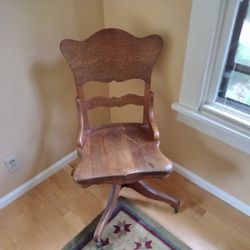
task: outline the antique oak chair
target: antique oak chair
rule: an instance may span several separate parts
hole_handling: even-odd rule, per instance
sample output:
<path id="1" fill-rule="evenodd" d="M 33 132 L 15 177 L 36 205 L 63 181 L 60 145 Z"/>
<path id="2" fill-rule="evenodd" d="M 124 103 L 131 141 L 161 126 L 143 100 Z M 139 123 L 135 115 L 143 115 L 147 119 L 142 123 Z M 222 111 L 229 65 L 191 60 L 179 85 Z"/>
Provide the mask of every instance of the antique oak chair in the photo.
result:
<path id="1" fill-rule="evenodd" d="M 159 35 L 152 35 L 142 38 L 138 38 L 120 29 L 104 29 L 94 34 L 84 41 L 78 41 L 66 39 L 61 42 L 60 48 L 74 75 L 77 94 L 76 102 L 79 118 L 80 129 L 78 140 L 78 154 L 80 158 L 79 163 L 72 173 L 74 180 L 85 187 L 95 184 L 110 183 L 112 187 L 106 207 L 93 236 L 95 242 L 99 243 L 102 236 L 103 229 L 110 217 L 119 195 L 120 190 L 124 187 L 129 187 L 149 198 L 166 202 L 172 206 L 176 213 L 181 203 L 175 198 L 157 191 L 144 182 L 144 179 L 155 177 L 162 178 L 169 175 L 172 170 L 171 162 L 159 151 L 159 133 L 153 116 L 153 93 L 150 89 L 151 75 L 154 64 L 162 48 L 163 41 Z M 117 123 L 91 128 L 88 119 L 88 110 L 102 106 L 107 107 L 119 107 L 130 104 L 139 105 L 144 107 L 142 123 Z M 130 79 L 142 79 L 145 84 L 144 97 L 133 94 L 128 94 L 121 97 L 115 97 L 109 98 L 98 96 L 88 100 L 84 99 L 84 84 L 90 81 L 97 81 L 108 83 L 112 81 L 121 82 Z"/>

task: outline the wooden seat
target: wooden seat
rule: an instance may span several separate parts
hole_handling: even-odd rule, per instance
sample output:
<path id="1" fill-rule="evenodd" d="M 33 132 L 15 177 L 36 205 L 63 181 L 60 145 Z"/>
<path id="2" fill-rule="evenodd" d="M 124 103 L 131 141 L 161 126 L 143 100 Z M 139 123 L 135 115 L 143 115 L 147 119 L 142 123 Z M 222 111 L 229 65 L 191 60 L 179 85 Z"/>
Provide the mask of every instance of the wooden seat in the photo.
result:
<path id="1" fill-rule="evenodd" d="M 169 203 L 177 212 L 180 205 L 179 201 L 174 197 L 158 192 L 143 181 L 148 178 L 168 176 L 172 170 L 171 162 L 162 154 L 159 148 L 159 132 L 154 119 L 153 106 L 154 95 L 150 87 L 152 69 L 164 43 L 159 35 L 153 35 L 142 38 L 138 38 L 120 29 L 104 29 L 94 34 L 84 41 L 78 41 L 66 39 L 61 42 L 60 48 L 74 75 L 77 95 L 76 104 L 79 117 L 79 126 L 78 147 L 79 163 L 74 169 L 72 174 L 75 181 L 85 187 L 95 184 L 108 183 L 112 185 L 110 195 L 104 212 L 98 224 L 93 237 L 96 242 L 100 244 L 103 230 L 111 215 L 122 187 L 127 187 L 131 188 L 147 197 Z M 89 123 L 88 116 L 88 110 L 99 107 L 120 107 L 128 104 L 139 105 L 143 106 L 143 123 L 130 123 L 110 124 L 92 128 Z M 115 80 L 118 84 L 129 79 L 142 79 L 145 84 L 144 96 L 140 96 L 130 93 L 121 97 L 113 97 L 109 98 L 98 96 L 86 101 L 84 95 L 84 86 L 86 82 L 99 81 L 105 84 Z"/>
<path id="2" fill-rule="evenodd" d="M 115 183 L 120 184 L 132 182 L 135 180 L 142 179 L 148 177 L 162 177 L 171 172 L 172 168 L 171 162 L 160 152 L 157 142 L 151 140 L 148 129 L 139 124 L 123 124 L 122 126 L 108 127 L 85 131 L 85 137 L 84 146 L 81 150 L 82 159 L 73 174 L 73 177 L 78 183 L 85 184 Z"/>

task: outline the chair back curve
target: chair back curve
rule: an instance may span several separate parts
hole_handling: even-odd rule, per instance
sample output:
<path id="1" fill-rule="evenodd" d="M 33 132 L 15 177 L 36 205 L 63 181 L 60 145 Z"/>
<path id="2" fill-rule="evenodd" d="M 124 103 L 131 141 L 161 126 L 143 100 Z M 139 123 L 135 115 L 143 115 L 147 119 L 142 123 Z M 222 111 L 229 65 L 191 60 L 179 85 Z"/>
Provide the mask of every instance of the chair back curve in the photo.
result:
<path id="1" fill-rule="evenodd" d="M 150 85 L 152 71 L 157 58 L 162 48 L 163 44 L 162 38 L 158 35 L 152 35 L 141 38 L 136 37 L 123 30 L 113 28 L 109 28 L 98 31 L 84 41 L 79 41 L 68 39 L 62 40 L 60 47 L 61 51 L 72 71 L 74 76 L 77 92 L 78 112 L 80 108 L 83 116 L 84 127 L 88 129 L 87 110 L 101 106 L 111 107 L 116 106 L 121 106 L 129 104 L 144 105 L 144 117 L 146 112 L 145 107 L 148 103 L 149 99 Z M 131 79 L 142 79 L 145 83 L 145 89 L 144 96 L 139 96 L 134 94 L 130 94 L 120 97 L 104 98 L 106 97 L 95 97 L 87 101 L 84 100 L 84 95 L 82 87 L 85 83 L 93 81 L 108 83 L 113 81 L 122 82 Z"/>

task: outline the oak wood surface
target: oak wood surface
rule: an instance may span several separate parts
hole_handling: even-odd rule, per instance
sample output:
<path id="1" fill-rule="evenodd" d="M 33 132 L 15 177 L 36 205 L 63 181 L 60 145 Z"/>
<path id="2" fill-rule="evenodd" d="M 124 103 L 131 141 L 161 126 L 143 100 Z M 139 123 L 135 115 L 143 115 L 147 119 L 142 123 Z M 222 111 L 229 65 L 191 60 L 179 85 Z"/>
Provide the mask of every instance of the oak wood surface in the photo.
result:
<path id="1" fill-rule="evenodd" d="M 127 95 L 120 97 L 115 97 L 109 98 L 98 96 L 86 101 L 85 103 L 86 107 L 87 110 L 102 106 L 105 107 L 119 107 L 130 104 L 139 105 L 141 105 L 141 107 L 144 103 L 144 97 L 133 94 L 127 94 Z"/>
<path id="2" fill-rule="evenodd" d="M 72 168 L 68 166 L 55 174 L 34 188 L 0 211 L 0 250 L 53 250 L 60 249 L 86 226 L 103 210 L 110 190 L 110 185 L 94 185 L 86 189 L 81 188 L 73 182 L 70 173 Z M 168 192 L 175 196 L 179 197 L 182 202 L 182 206 L 179 214 L 173 214 L 172 210 L 169 206 L 159 201 L 151 202 L 151 200 L 130 189 L 124 188 L 120 193 L 167 229 L 195 250 L 250 250 L 250 218 L 225 203 L 207 192 L 201 189 L 178 174 L 173 172 L 166 181 L 151 180 L 149 183 L 155 188 L 164 192 Z"/>
<path id="3" fill-rule="evenodd" d="M 172 171 L 172 164 L 160 151 L 157 142 L 153 141 L 147 132 L 148 129 L 139 124 L 137 126 L 128 124 L 124 124 L 121 126 L 114 127 L 116 126 L 102 128 L 94 130 L 90 129 L 85 132 L 84 146 L 81 152 L 81 160 L 73 173 L 73 177 L 76 182 L 83 184 L 93 184 L 108 183 L 121 184 L 129 182 L 134 182 L 145 177 L 164 176 Z"/>
<path id="4" fill-rule="evenodd" d="M 162 48 L 163 41 L 161 37 L 157 35 L 153 35 L 142 38 L 138 38 L 120 29 L 104 29 L 99 31 L 84 41 L 76 41 L 67 39 L 62 41 L 60 48 L 74 75 L 77 93 L 76 102 L 79 120 L 78 154 L 80 158 L 80 162 L 73 171 L 72 175 L 75 181 L 85 187 L 95 184 L 109 183 L 114 185 L 103 216 L 96 229 L 94 239 L 99 245 L 104 227 L 115 205 L 120 188 L 131 183 L 131 187 L 148 197 L 167 202 L 178 212 L 180 202 L 175 198 L 168 195 L 164 195 L 144 184 L 141 180 L 147 178 L 168 176 L 172 170 L 171 162 L 162 154 L 159 148 L 159 132 L 154 119 L 153 106 L 153 93 L 150 89 L 151 75 L 155 62 Z M 131 124 L 126 123 L 113 125 L 106 125 L 96 128 L 91 128 L 88 119 L 88 110 L 101 106 L 108 107 L 120 107 L 128 104 L 143 105 L 144 107 L 142 124 Z M 139 96 L 131 93 L 121 97 L 115 97 L 109 98 L 97 96 L 89 100 L 85 100 L 83 86 L 86 82 L 95 81 L 107 82 L 116 81 L 120 82 L 132 79 L 142 79 L 145 83 L 145 87 L 144 96 Z"/>
<path id="5" fill-rule="evenodd" d="M 131 79 L 142 79 L 145 84 L 145 88 L 143 100 L 144 107 L 143 118 L 144 124 L 149 124 L 149 102 L 151 74 L 157 58 L 162 48 L 163 44 L 162 38 L 157 35 L 152 35 L 147 37 L 141 38 L 136 37 L 122 30 L 109 28 L 97 32 L 87 39 L 83 41 L 77 41 L 69 39 L 64 39 L 60 44 L 61 51 L 73 73 L 75 80 L 77 95 L 76 101 L 79 118 L 79 123 L 82 130 L 90 128 L 88 117 L 88 109 L 100 106 L 120 106 L 130 104 L 142 105 L 142 98 L 132 94 L 119 98 L 115 97 L 107 99 L 105 98 L 96 98 L 86 101 L 83 86 L 86 82 L 97 81 L 104 82 L 119 81 L 123 81 Z M 80 135 L 78 141 L 81 140 Z"/>
<path id="6" fill-rule="evenodd" d="M 164 176 L 169 174 L 172 170 L 170 161 L 159 151 L 159 132 L 154 120 L 153 109 L 153 93 L 150 89 L 151 73 L 156 60 L 161 50 L 163 42 L 160 36 L 154 35 L 142 38 L 138 38 L 120 29 L 104 29 L 96 33 L 84 41 L 77 41 L 66 39 L 61 42 L 61 50 L 74 75 L 77 93 L 76 102 L 79 119 L 78 154 L 81 160 L 73 174 L 73 178 L 80 184 L 87 185 L 104 183 L 123 184 L 127 182 L 136 182 L 143 178 Z M 111 125 L 96 129 L 90 129 L 90 125 L 88 119 L 88 110 L 101 106 L 108 107 L 120 107 L 129 104 L 144 105 L 143 119 L 144 123 L 136 126 L 132 124 L 121 124 L 115 127 Z M 109 98 L 97 96 L 89 100 L 85 100 L 82 85 L 90 81 L 100 81 L 104 82 L 119 81 L 124 81 L 130 79 L 142 79 L 145 83 L 145 87 L 144 96 L 139 96 L 131 93 L 121 97 L 115 97 Z"/>
<path id="7" fill-rule="evenodd" d="M 113 211 L 116 206 L 116 203 L 118 199 L 121 188 L 121 185 L 112 185 L 112 187 L 105 209 L 99 222 L 97 226 L 93 237 L 94 241 L 98 243 L 100 247 L 104 227 L 107 223 L 111 216 Z"/>
<path id="8" fill-rule="evenodd" d="M 136 37 L 122 30 L 109 28 L 110 29 L 104 29 L 97 32 L 84 41 L 77 41 L 69 39 L 64 39 L 61 43 L 61 51 L 68 62 L 73 72 L 77 86 L 80 86 L 89 81 L 110 82 L 114 80 L 118 82 L 124 81 L 130 79 L 143 79 L 146 83 L 150 82 L 152 69 L 163 45 L 163 42 L 161 37 L 157 35 L 152 35 L 142 38 Z"/>
<path id="9" fill-rule="evenodd" d="M 128 187 L 134 189 L 134 190 L 143 195 L 147 197 L 152 199 L 161 201 L 166 202 L 172 206 L 175 210 L 176 214 L 177 213 L 180 206 L 180 202 L 176 202 L 176 199 L 164 193 L 158 191 L 153 188 L 144 181 L 142 180 L 139 181 L 135 183 L 126 184 L 123 186 Z"/>

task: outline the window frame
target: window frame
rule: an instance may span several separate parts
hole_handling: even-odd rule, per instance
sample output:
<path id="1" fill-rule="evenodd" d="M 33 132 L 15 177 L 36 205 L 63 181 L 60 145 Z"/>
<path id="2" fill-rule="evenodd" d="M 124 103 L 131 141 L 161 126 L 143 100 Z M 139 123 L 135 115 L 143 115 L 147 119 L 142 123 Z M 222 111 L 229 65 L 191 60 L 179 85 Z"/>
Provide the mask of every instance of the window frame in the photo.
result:
<path id="1" fill-rule="evenodd" d="M 244 112 L 249 112 L 250 108 L 249 106 L 245 104 L 230 98 L 226 98 L 226 94 L 230 77 L 228 77 L 233 71 L 241 73 L 250 76 L 250 67 L 246 65 L 240 63 L 236 63 L 235 61 L 235 57 L 237 52 L 238 47 L 238 43 L 241 33 L 244 21 L 247 14 L 248 8 L 250 1 L 250 0 L 242 0 L 238 9 L 236 18 L 230 43 L 230 49 L 227 54 L 227 59 L 224 67 L 222 79 L 220 81 L 220 85 L 216 98 L 216 102 L 221 103 L 221 104 L 226 103 L 226 107 L 227 106 L 231 107 L 237 110 L 241 110 Z"/>
<path id="2" fill-rule="evenodd" d="M 215 102 L 219 88 L 222 75 L 228 55 L 228 51 L 230 44 L 239 5 L 241 0 L 193 0 L 190 21 L 188 39 L 182 83 L 179 101 L 172 104 L 172 108 L 177 112 L 177 119 L 182 122 L 222 141 L 250 155 L 250 131 L 249 116 L 243 113 Z"/>

